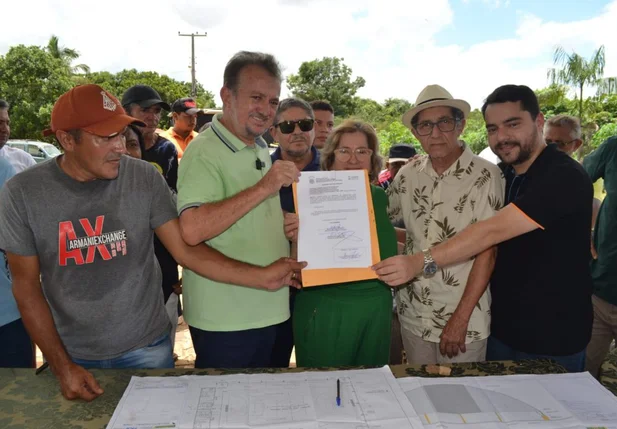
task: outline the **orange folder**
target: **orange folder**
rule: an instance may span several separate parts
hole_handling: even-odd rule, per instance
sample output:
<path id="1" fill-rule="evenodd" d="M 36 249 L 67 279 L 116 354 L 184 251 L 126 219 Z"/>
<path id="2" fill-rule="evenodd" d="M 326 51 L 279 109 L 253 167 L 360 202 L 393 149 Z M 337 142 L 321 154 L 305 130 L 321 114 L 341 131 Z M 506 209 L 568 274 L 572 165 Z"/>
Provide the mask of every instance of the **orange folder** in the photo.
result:
<path id="1" fill-rule="evenodd" d="M 302 281 L 303 287 L 310 287 L 327 285 L 378 278 L 376 274 L 370 266 L 365 268 L 344 268 L 314 269 L 306 268 L 302 270 Z M 372 265 L 377 264 L 380 260 L 379 246 L 376 228 L 375 215 L 373 207 L 372 197 L 368 172 L 364 170 L 366 189 L 367 208 L 369 219 Z M 296 209 L 296 213 L 301 216 L 298 207 L 297 184 L 293 182 L 293 193 Z"/>

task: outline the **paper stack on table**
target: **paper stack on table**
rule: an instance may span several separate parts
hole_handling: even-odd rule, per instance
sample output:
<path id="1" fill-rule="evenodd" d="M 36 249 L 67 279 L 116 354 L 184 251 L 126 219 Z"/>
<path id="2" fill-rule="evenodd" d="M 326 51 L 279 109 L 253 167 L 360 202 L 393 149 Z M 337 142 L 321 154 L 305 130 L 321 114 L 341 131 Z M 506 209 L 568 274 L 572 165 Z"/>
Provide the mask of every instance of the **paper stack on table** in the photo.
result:
<path id="1" fill-rule="evenodd" d="M 263 428 L 316 429 L 500 429 L 512 428 L 543 429 L 617 429 L 617 398 L 588 374 L 524 375 L 453 378 L 424 378 L 412 377 L 395 379 L 387 366 L 380 369 L 272 374 L 243 374 L 220 376 L 133 377 L 114 413 L 107 429 L 143 429 L 166 428 L 189 429 L 242 429 Z M 340 385 L 340 406 L 336 403 Z"/>
<path id="2" fill-rule="evenodd" d="M 426 429 L 439 428 L 449 429 L 454 428 L 492 429 L 513 428 L 617 428 L 617 398 L 596 381 L 588 372 L 575 374 L 523 375 L 453 378 L 400 378 L 398 381 Z"/>
<path id="3" fill-rule="evenodd" d="M 422 424 L 387 366 L 381 369 L 299 373 L 211 376 L 154 377 L 133 377 L 114 413 L 107 429 L 193 428 L 230 429 L 265 428 L 314 429 L 355 429 L 368 428 L 393 429 L 422 429 Z M 340 392 L 341 406 L 337 405 L 337 380 L 340 380 Z"/>

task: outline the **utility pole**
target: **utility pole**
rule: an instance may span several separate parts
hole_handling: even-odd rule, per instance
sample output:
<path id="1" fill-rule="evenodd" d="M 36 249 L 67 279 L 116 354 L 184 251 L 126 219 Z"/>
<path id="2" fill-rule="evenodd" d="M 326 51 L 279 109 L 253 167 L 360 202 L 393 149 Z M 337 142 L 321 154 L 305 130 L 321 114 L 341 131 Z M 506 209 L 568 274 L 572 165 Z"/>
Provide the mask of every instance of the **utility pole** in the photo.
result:
<path id="1" fill-rule="evenodd" d="M 189 34 L 182 34 L 178 31 L 178 36 L 191 37 L 191 71 L 192 83 L 191 96 L 196 97 L 196 85 L 195 64 L 195 37 L 206 37 L 208 33 L 199 34 L 198 32 Z"/>

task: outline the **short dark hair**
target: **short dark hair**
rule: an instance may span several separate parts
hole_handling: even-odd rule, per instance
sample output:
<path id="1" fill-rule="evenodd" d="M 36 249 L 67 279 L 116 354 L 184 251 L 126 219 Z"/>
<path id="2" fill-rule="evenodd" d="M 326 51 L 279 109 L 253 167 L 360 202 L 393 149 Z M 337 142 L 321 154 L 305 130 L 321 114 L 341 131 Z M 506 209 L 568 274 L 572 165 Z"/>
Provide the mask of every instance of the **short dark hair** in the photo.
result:
<path id="1" fill-rule="evenodd" d="M 315 111 L 328 111 L 333 114 L 334 114 L 334 110 L 331 104 L 328 102 L 324 100 L 315 100 L 310 103 L 311 108 Z"/>
<path id="2" fill-rule="evenodd" d="M 146 150 L 145 145 L 143 134 L 141 130 L 137 125 L 133 124 L 130 124 L 126 127 L 130 129 L 136 134 L 140 148 L 142 157 L 141 159 L 144 159 Z"/>
<path id="3" fill-rule="evenodd" d="M 129 103 L 127 104 L 122 106 L 125 111 L 127 115 L 131 116 L 131 111 L 134 105 L 135 106 L 140 106 L 136 103 Z"/>
<path id="4" fill-rule="evenodd" d="M 463 111 L 455 107 L 450 107 L 451 111 L 451 113 L 456 122 L 462 121 L 464 119 L 464 115 Z M 417 126 L 419 119 L 418 119 L 421 112 L 420 110 L 413 118 L 412 117 L 411 124 L 414 129 Z"/>
<path id="5" fill-rule="evenodd" d="M 277 124 L 281 114 L 287 110 L 293 108 L 298 108 L 303 109 L 310 118 L 314 120 L 314 114 L 313 110 L 309 104 L 305 101 L 301 99 L 291 97 L 293 98 L 288 98 L 281 101 L 278 106 L 274 118 L 273 124 L 275 125 Z"/>
<path id="6" fill-rule="evenodd" d="M 509 102 L 520 102 L 522 109 L 530 113 L 532 119 L 535 120 L 540 112 L 540 108 L 536 93 L 528 87 L 524 85 L 516 85 L 511 84 L 501 86 L 494 90 L 486 99 L 481 110 L 484 118 L 487 107 L 492 104 L 497 104 Z"/>
<path id="7" fill-rule="evenodd" d="M 240 51 L 233 55 L 233 56 L 228 62 L 224 71 L 224 86 L 234 92 L 237 90 L 239 80 L 239 76 L 242 70 L 247 67 L 253 65 L 263 68 L 267 72 L 273 77 L 282 82 L 282 73 L 280 65 L 273 55 L 265 53 L 258 52 Z"/>
<path id="8" fill-rule="evenodd" d="M 8 110 L 10 107 L 9 103 L 6 101 L 2 99 L 0 99 L 0 109 L 3 110 Z"/>

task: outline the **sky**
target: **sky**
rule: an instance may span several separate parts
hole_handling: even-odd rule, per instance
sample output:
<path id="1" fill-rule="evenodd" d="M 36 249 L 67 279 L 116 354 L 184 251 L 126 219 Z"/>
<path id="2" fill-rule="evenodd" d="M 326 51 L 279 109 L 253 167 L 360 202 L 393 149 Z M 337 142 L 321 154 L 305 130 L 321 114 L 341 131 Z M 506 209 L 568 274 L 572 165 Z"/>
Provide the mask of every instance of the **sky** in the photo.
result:
<path id="1" fill-rule="evenodd" d="M 296 73 L 302 62 L 329 56 L 342 57 L 355 76 L 362 76 L 367 84 L 357 94 L 381 102 L 390 97 L 404 98 L 413 103 L 425 85 L 440 84 L 456 98 L 465 99 L 476 109 L 493 89 L 507 83 L 524 84 L 536 89 L 548 86 L 547 69 L 552 67 L 554 48 L 558 45 L 587 57 L 602 44 L 606 49 L 605 76 L 617 76 L 617 0 L 241 0 L 109 0 L 105 2 L 86 0 L 29 0 L 25 2 L 3 2 L 0 56 L 15 44 L 44 46 L 52 34 L 58 36 L 62 45 L 78 50 L 82 56 L 78 61 L 89 65 L 93 71 L 119 71 L 125 68 L 154 71 L 179 80 L 190 81 L 190 37 L 179 37 L 178 33 L 206 32 L 208 36 L 196 38 L 196 77 L 203 86 L 214 93 L 218 104 L 225 63 L 238 50 L 255 50 L 274 54 L 283 67 L 285 76 Z M 290 93 L 283 83 L 282 98 Z"/>

